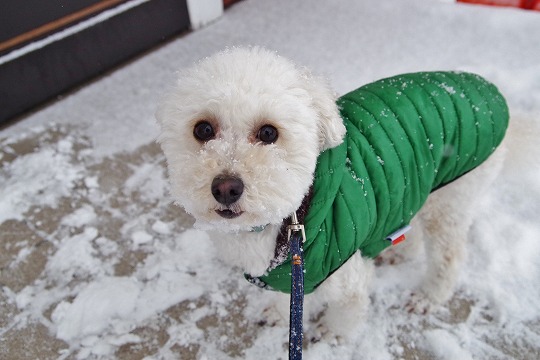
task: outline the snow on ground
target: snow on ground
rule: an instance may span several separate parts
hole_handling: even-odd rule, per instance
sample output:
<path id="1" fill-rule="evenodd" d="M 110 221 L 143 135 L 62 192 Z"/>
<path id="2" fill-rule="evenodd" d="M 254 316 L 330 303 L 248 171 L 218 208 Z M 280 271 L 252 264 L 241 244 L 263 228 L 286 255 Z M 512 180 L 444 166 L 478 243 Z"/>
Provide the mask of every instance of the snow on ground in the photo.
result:
<path id="1" fill-rule="evenodd" d="M 367 82 L 404 72 L 426 70 L 472 70 L 496 83 L 508 99 L 515 133 L 506 167 L 484 202 L 477 204 L 478 219 L 472 228 L 468 255 L 455 297 L 446 305 L 426 316 L 408 314 L 403 308 L 410 291 L 419 283 L 424 265 L 421 256 L 378 267 L 369 315 L 350 345 L 320 342 L 307 345 L 306 359 L 424 359 L 540 359 L 540 221 L 540 149 L 535 144 L 540 125 L 540 13 L 511 9 L 461 5 L 445 1 L 412 0 L 358 1 L 245 0 L 231 8 L 222 19 L 204 29 L 179 38 L 7 128 L 0 132 L 0 287 L 0 358 L 8 353 L 23 329 L 38 325 L 60 345 L 50 358 L 73 359 L 109 358 L 186 359 L 286 359 L 287 328 L 280 326 L 259 326 L 257 322 L 268 301 L 265 293 L 244 282 L 242 274 L 217 262 L 209 234 L 191 229 L 191 220 L 169 202 L 163 157 L 153 142 L 157 130 L 152 116 L 161 93 L 170 84 L 174 71 L 227 46 L 251 44 L 266 46 L 327 76 L 340 94 Z"/>

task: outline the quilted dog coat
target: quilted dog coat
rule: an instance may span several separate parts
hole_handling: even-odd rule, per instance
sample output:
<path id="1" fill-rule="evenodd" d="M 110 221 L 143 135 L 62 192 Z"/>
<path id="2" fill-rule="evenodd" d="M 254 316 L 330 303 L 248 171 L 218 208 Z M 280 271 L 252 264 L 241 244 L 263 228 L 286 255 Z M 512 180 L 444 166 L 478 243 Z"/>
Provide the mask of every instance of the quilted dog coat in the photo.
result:
<path id="1" fill-rule="evenodd" d="M 373 258 L 392 243 L 385 238 L 390 234 L 408 224 L 424 203 L 431 192 L 470 171 L 487 159 L 503 139 L 509 118 L 506 102 L 495 86 L 475 74 L 447 72 L 422 72 L 391 77 L 364 86 L 341 97 L 337 101 L 347 132 L 342 144 L 320 154 L 314 176 L 311 199 L 304 220 L 306 239 L 304 246 L 305 269 L 304 288 L 306 293 L 310 293 L 358 250 L 364 256 Z M 291 259 L 286 259 L 281 264 L 272 266 L 265 275 L 255 279 L 247 277 L 259 285 L 286 293 L 290 292 Z"/>

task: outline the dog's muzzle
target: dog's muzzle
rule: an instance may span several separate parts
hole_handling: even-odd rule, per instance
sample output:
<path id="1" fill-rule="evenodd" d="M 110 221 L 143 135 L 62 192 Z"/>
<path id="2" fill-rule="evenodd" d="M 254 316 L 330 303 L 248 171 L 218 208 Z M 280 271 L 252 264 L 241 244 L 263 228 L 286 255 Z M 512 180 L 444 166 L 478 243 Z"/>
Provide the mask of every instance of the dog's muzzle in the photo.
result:
<path id="1" fill-rule="evenodd" d="M 225 205 L 228 209 L 220 210 L 215 210 L 219 215 L 225 218 L 230 219 L 234 218 L 242 214 L 242 211 L 234 211 L 230 206 L 240 199 L 244 189 L 244 185 L 241 179 L 230 175 L 218 175 L 213 180 L 211 186 L 211 191 L 213 196 L 220 204 Z"/>

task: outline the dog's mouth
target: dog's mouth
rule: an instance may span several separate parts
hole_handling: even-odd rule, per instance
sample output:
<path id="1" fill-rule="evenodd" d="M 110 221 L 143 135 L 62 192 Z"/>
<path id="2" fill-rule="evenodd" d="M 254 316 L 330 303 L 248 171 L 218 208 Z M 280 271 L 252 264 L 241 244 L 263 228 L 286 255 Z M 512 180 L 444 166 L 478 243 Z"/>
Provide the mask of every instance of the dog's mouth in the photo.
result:
<path id="1" fill-rule="evenodd" d="M 222 217 L 228 219 L 232 219 L 237 217 L 243 214 L 243 211 L 234 211 L 230 209 L 224 209 L 222 210 L 215 210 L 216 213 Z"/>

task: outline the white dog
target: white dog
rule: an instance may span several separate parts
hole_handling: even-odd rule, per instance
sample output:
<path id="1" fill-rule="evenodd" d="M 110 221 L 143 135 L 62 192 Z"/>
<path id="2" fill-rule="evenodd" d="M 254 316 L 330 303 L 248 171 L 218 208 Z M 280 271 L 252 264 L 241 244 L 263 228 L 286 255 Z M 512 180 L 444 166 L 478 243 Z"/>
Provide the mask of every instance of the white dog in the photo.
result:
<path id="1" fill-rule="evenodd" d="M 223 233 L 214 236 L 220 257 L 254 277 L 263 276 L 276 256 L 276 241 L 284 220 L 300 207 L 311 186 L 319 155 L 326 150 L 341 145 L 346 132 L 335 95 L 326 82 L 272 52 L 259 48 L 237 48 L 225 51 L 203 60 L 190 69 L 181 72 L 175 87 L 165 98 L 156 115 L 161 128 L 159 140 L 167 159 L 172 193 L 176 202 L 196 218 L 196 227 Z M 425 311 L 430 305 L 444 303 L 451 296 L 472 216 L 471 206 L 495 178 L 502 163 L 502 151 L 498 153 L 473 172 L 434 192 L 414 220 L 424 230 L 428 268 L 423 284 L 409 303 L 410 310 Z M 321 333 L 345 338 L 360 321 L 368 306 L 370 281 L 373 271 L 373 262 L 358 251 L 318 286 L 307 303 L 306 313 L 318 319 Z M 286 305 L 281 314 L 284 319 L 288 318 Z"/>

